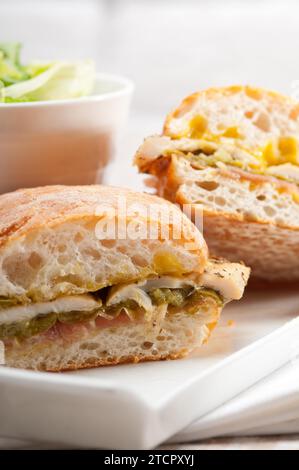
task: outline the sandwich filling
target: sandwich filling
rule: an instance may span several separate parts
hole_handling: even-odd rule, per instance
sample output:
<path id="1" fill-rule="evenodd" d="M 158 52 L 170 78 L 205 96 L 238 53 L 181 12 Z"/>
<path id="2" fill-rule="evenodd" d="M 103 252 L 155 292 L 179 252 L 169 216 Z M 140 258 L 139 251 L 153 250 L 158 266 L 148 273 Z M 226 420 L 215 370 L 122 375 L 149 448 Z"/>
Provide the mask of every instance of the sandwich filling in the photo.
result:
<path id="1" fill-rule="evenodd" d="M 92 325 L 110 327 L 118 325 L 120 318 L 124 318 L 128 321 L 144 321 L 151 322 L 155 320 L 157 312 L 171 315 L 182 312 L 188 315 L 193 315 L 199 312 L 208 313 L 211 308 L 220 310 L 223 304 L 232 299 L 237 299 L 241 297 L 249 274 L 248 268 L 236 263 L 228 263 L 218 260 L 213 260 L 208 263 L 206 270 L 196 282 L 189 277 L 160 276 L 127 284 L 120 284 L 104 288 L 97 291 L 79 295 L 68 295 L 59 297 L 53 301 L 22 304 L 15 304 L 13 299 L 4 298 L 0 299 L 0 339 L 6 343 L 16 340 L 20 342 L 35 336 L 50 332 L 64 325 Z M 161 311 L 160 306 L 165 306 Z"/>
<path id="2" fill-rule="evenodd" d="M 159 173 L 161 166 L 160 158 L 164 157 L 169 160 L 172 155 L 184 158 L 189 161 L 192 167 L 196 169 L 202 169 L 208 166 L 218 168 L 230 167 L 236 170 L 242 170 L 257 175 L 277 178 L 285 182 L 299 184 L 299 161 L 298 140 L 292 136 L 283 136 L 270 140 L 262 148 L 254 149 L 249 148 L 242 141 L 242 136 L 238 134 L 238 128 L 231 128 L 218 135 L 198 132 L 194 129 L 176 137 L 158 136 L 149 137 L 138 151 L 136 159 L 141 171 L 152 172 L 157 168 Z"/>

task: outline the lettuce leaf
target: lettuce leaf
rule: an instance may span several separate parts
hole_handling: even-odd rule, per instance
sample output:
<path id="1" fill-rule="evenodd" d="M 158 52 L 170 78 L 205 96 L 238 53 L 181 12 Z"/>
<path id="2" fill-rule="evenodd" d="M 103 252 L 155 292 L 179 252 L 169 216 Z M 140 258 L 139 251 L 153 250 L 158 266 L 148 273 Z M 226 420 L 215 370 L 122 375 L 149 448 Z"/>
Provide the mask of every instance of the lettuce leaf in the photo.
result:
<path id="1" fill-rule="evenodd" d="M 0 80 L 5 87 L 10 85 L 29 78 L 29 76 L 24 67 L 21 66 L 19 57 L 20 55 L 20 47 L 21 47 L 19 43 L 0 43 Z"/>
<path id="2" fill-rule="evenodd" d="M 89 95 L 92 91 L 94 86 L 95 70 L 94 62 L 90 60 L 74 62 L 54 61 L 56 62 L 33 62 L 25 66 L 20 63 L 20 43 L 0 43 L 0 102 L 8 103 L 34 101 L 64 99 L 69 99 Z"/>
<path id="3" fill-rule="evenodd" d="M 44 100 L 54 100 L 75 98 L 87 95 L 91 93 L 94 85 L 95 69 L 94 65 L 92 61 L 83 61 L 78 63 L 59 62 L 55 62 L 44 71 L 38 74 L 31 79 L 19 82 L 5 88 L 4 93 L 5 99 L 20 99 L 25 97 L 29 100 L 37 101 Z"/>
<path id="4" fill-rule="evenodd" d="M 3 97 L 2 102 L 9 103 L 13 103 L 30 102 L 35 100 L 29 98 L 26 96 L 19 98 Z M 1 98 L 0 100 L 1 102 Z"/>
<path id="5" fill-rule="evenodd" d="M 21 44 L 19 43 L 0 43 L 0 49 L 6 59 L 16 66 L 20 66 L 20 54 Z"/>

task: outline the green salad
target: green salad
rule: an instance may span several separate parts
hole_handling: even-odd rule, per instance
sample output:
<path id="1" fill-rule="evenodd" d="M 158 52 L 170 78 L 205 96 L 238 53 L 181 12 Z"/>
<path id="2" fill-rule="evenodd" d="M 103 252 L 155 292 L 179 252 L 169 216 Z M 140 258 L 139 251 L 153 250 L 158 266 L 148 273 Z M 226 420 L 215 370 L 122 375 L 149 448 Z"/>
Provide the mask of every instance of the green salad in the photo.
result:
<path id="1" fill-rule="evenodd" d="M 89 95 L 92 91 L 94 86 L 95 72 L 95 66 L 93 61 L 89 60 L 74 62 L 59 61 L 45 62 L 32 62 L 27 65 L 23 65 L 20 60 L 20 53 L 21 45 L 18 43 L 0 43 L 0 103 L 8 103 L 38 101 L 48 100 L 71 99 Z"/>

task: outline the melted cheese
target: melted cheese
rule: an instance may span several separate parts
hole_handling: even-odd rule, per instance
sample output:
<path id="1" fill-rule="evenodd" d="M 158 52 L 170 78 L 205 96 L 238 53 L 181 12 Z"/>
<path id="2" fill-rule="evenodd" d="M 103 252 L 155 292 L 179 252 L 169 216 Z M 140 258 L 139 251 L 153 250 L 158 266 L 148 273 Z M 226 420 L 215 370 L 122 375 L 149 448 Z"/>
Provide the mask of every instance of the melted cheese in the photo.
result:
<path id="1" fill-rule="evenodd" d="M 153 310 L 151 299 L 146 293 L 152 290 L 159 288 L 168 288 L 172 289 L 181 288 L 187 285 L 195 286 L 195 282 L 191 280 L 168 276 L 162 276 L 160 277 L 154 278 L 138 282 L 139 283 L 125 285 L 113 286 L 110 291 L 106 302 L 108 306 L 122 302 L 123 302 L 129 299 L 133 300 L 147 311 Z"/>
<path id="2" fill-rule="evenodd" d="M 150 291 L 157 288 L 168 288 L 173 289 L 182 288 L 186 286 L 203 287 L 210 288 L 220 293 L 225 300 L 237 299 L 241 298 L 248 279 L 250 270 L 246 267 L 240 264 L 214 260 L 210 260 L 204 272 L 196 283 L 193 279 L 168 276 L 163 276 L 126 285 L 122 284 L 111 287 L 106 302 L 108 306 L 120 303 L 129 299 L 133 300 L 147 312 L 151 312 L 154 307 L 148 293 Z M 16 306 L 0 310 L 0 325 L 6 323 L 11 323 L 31 319 L 38 315 L 45 315 L 51 313 L 66 313 L 74 311 L 89 311 L 94 310 L 100 306 L 101 302 L 94 299 L 93 295 L 87 294 L 82 295 L 64 296 L 49 302 L 42 302 Z"/>
<path id="3" fill-rule="evenodd" d="M 292 136 L 282 136 L 275 140 L 269 141 L 263 150 L 263 157 L 267 165 L 279 165 L 285 163 L 289 163 L 294 165 L 298 165 L 298 142 L 296 138 Z"/>
<path id="4" fill-rule="evenodd" d="M 203 287 L 210 288 L 220 293 L 225 300 L 239 299 L 243 296 L 244 288 L 249 278 L 250 269 L 239 263 L 232 263 L 218 260 L 210 260 L 205 270 L 196 284 L 194 280 L 183 278 L 168 276 L 163 276 L 146 280 L 133 284 L 114 286 L 108 296 L 107 305 L 115 304 L 128 299 L 135 300 L 141 306 L 147 310 L 152 308 L 151 298 L 146 293 L 157 288 L 168 288 L 173 289 L 182 288 L 188 285 L 195 287 Z"/>
<path id="5" fill-rule="evenodd" d="M 268 175 L 279 177 L 283 179 L 294 181 L 294 182 L 299 183 L 299 167 L 289 163 L 279 165 L 273 166 L 268 167 L 267 172 Z"/>
<path id="6" fill-rule="evenodd" d="M 136 284 L 132 284 L 116 286 L 113 286 L 110 290 L 106 303 L 108 306 L 120 303 L 129 299 L 134 300 L 139 306 L 144 308 L 147 311 L 152 311 L 153 307 L 150 297 L 145 293 L 143 289 L 139 287 L 142 283 L 138 283 Z"/>
<path id="7" fill-rule="evenodd" d="M 164 276 L 162 276 L 157 278 L 149 279 L 143 284 L 143 288 L 145 291 L 149 291 L 158 288 L 169 288 L 171 289 L 182 288 L 186 286 L 195 286 L 195 282 L 193 280 L 185 278 L 185 279 L 180 278 L 176 277 Z"/>
<path id="8" fill-rule="evenodd" d="M 12 323 L 31 319 L 38 315 L 45 315 L 51 313 L 66 313 L 74 311 L 90 311 L 95 309 L 100 306 L 100 302 L 95 300 L 92 295 L 86 294 L 81 295 L 64 296 L 52 301 L 46 302 L 42 302 L 16 306 L 1 310 L 0 311 L 0 324 Z"/>
<path id="9" fill-rule="evenodd" d="M 289 135 L 277 137 L 270 140 L 261 148 L 252 149 L 252 148 L 243 147 L 242 138 L 242 134 L 237 126 L 233 126 L 222 130 L 218 133 L 212 133 L 209 129 L 209 123 L 205 117 L 197 114 L 187 121 L 185 129 L 177 134 L 175 138 L 183 141 L 188 139 L 193 140 L 205 140 L 218 145 L 219 149 L 225 148 L 227 144 L 232 144 L 239 153 L 239 161 L 234 158 L 229 163 L 234 165 L 238 164 L 241 166 L 245 163 L 244 158 L 245 153 L 250 154 L 258 163 L 253 166 L 262 173 L 269 167 L 287 163 L 291 165 L 295 168 L 299 163 L 299 155 L 298 140 L 295 136 Z M 214 156 L 217 160 L 217 155 Z M 252 167 L 249 164 L 249 169 Z M 281 175 L 277 174 L 278 178 Z M 166 147 L 166 140 L 164 144 Z"/>

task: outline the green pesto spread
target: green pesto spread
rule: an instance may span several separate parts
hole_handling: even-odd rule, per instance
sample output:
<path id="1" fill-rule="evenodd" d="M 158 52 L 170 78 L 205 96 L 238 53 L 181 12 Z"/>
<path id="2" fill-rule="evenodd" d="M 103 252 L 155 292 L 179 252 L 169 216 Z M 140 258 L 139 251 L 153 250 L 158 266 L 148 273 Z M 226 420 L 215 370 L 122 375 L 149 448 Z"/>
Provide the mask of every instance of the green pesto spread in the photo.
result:
<path id="1" fill-rule="evenodd" d="M 0 297 L 0 310 L 3 309 L 9 308 L 17 305 L 18 304 L 18 300 L 16 299 L 8 298 L 1 296 Z"/>
<path id="2" fill-rule="evenodd" d="M 154 305 L 158 305 L 167 304 L 173 306 L 182 306 L 194 288 L 191 287 L 184 288 L 177 288 L 173 289 L 167 288 L 157 288 L 149 292 L 149 295 Z"/>
<path id="3" fill-rule="evenodd" d="M 0 325 L 0 339 L 5 339 L 15 337 L 19 339 L 25 339 L 30 337 L 41 333 L 48 330 L 57 322 L 57 316 L 54 312 L 46 315 L 38 315 L 30 320 L 26 320 L 12 323 L 8 324 L 4 324 Z"/>
<path id="4" fill-rule="evenodd" d="M 112 319 L 118 316 L 122 310 L 126 310 L 131 318 L 137 318 L 140 313 L 144 315 L 145 311 L 132 299 L 128 299 L 117 304 L 106 306 L 105 302 L 96 309 L 92 311 L 75 311 L 63 313 L 51 313 L 44 315 L 38 315 L 32 319 L 6 324 L 0 325 L 0 339 L 16 338 L 22 340 L 42 333 L 48 330 L 56 324 L 56 322 L 71 324 L 90 321 L 95 319 L 99 316 Z M 186 313 L 191 314 L 196 313 L 198 306 L 212 299 L 217 305 L 222 306 L 222 299 L 220 295 L 211 289 L 200 288 L 198 289 L 188 286 L 183 288 L 170 289 L 168 288 L 158 288 L 148 292 L 153 304 L 157 306 L 164 304 L 168 304 L 168 313 L 177 313 L 182 307 Z M 93 295 L 97 298 L 105 299 L 105 296 L 99 291 Z M 8 302 L 6 307 L 16 305 Z"/>

